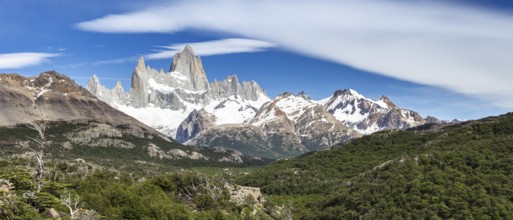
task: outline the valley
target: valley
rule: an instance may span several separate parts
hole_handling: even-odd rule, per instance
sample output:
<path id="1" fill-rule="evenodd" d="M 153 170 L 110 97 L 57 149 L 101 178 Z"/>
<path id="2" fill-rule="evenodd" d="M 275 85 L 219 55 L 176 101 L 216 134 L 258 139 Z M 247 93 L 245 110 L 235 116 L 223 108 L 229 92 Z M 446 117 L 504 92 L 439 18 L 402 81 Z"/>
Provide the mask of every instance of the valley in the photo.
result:
<path id="1" fill-rule="evenodd" d="M 103 86 L 97 76 L 93 75 L 85 89 L 67 76 L 55 71 L 49 71 L 30 77 L 14 74 L 0 74 L 0 218 L 7 219 L 414 219 L 470 219 L 477 216 L 487 219 L 513 219 L 513 148 L 513 113 L 467 121 L 444 121 L 431 116 L 423 117 L 415 111 L 398 107 L 386 96 L 372 100 L 351 89 L 342 89 L 321 100 L 312 100 L 304 91 L 296 94 L 285 92 L 271 99 L 255 81 L 241 83 L 236 75 L 227 76 L 226 80 L 209 82 L 200 59 L 190 46 L 186 46 L 174 55 L 169 72 L 146 66 L 143 56 L 139 59 L 132 74 L 130 90 L 126 91 L 119 81 L 112 90 Z"/>

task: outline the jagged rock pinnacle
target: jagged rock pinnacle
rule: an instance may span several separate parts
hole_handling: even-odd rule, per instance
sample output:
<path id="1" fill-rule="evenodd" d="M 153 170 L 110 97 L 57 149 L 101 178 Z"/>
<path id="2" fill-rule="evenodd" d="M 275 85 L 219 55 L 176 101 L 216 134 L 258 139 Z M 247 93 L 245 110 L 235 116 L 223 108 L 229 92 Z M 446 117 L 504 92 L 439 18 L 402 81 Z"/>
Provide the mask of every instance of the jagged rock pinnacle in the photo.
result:
<path id="1" fill-rule="evenodd" d="M 136 68 L 136 69 L 143 70 L 146 68 L 144 58 L 142 55 L 140 58 L 139 56 L 138 62 Z"/>
<path id="2" fill-rule="evenodd" d="M 186 54 L 190 54 L 194 56 L 194 52 L 193 48 L 189 45 L 186 45 L 182 51 L 182 53 Z"/>
<path id="3" fill-rule="evenodd" d="M 118 80 L 116 83 L 115 88 L 119 88 L 117 89 L 122 88 L 123 88 L 121 81 Z"/>
<path id="4" fill-rule="evenodd" d="M 93 74 L 93 75 L 90 80 L 91 83 L 91 81 L 99 84 L 100 82 L 99 81 L 99 77 L 98 79 L 97 75 Z"/>
<path id="5" fill-rule="evenodd" d="M 310 100 L 310 98 L 304 91 L 300 91 L 302 92 L 299 92 L 297 96 L 301 97 L 307 100 Z"/>
<path id="6" fill-rule="evenodd" d="M 173 61 L 169 72 L 177 72 L 191 80 L 190 81 L 190 85 L 186 85 L 184 89 L 195 91 L 203 91 L 209 89 L 209 85 L 207 77 L 202 65 L 201 59 L 195 56 L 192 48 L 188 44 L 181 52 L 177 53 L 173 56 Z"/>

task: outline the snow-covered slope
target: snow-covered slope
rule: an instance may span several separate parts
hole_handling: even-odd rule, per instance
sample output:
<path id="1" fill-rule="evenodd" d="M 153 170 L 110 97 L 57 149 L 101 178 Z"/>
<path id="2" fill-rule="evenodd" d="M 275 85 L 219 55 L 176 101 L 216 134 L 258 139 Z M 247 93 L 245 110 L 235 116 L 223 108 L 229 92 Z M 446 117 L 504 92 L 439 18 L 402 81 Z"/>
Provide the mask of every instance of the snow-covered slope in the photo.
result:
<path id="1" fill-rule="evenodd" d="M 254 116 L 262 104 L 270 100 L 263 89 L 255 82 L 247 82 L 239 83 L 237 76 L 233 75 L 229 76 L 225 80 L 208 83 L 206 74 L 203 68 L 200 58 L 195 56 L 191 47 L 186 46 L 183 50 L 175 55 L 168 73 L 161 69 L 157 70 L 145 65 L 144 58 L 140 58 L 132 74 L 131 87 L 130 92 L 125 92 L 120 82 L 111 90 L 104 87 L 96 76 L 91 77 L 87 89 L 96 96 L 114 107 L 169 136 L 175 138 L 178 126 L 195 110 L 203 109 L 210 114 L 215 115 L 215 125 L 241 123 L 250 119 Z"/>
<path id="2" fill-rule="evenodd" d="M 267 157 L 277 158 L 295 156 L 314 150 L 324 149 L 360 136 L 360 134 L 349 129 L 341 122 L 336 119 L 320 105 L 314 102 L 302 93 L 297 95 L 289 93 L 285 93 L 264 104 L 252 119 L 243 124 L 236 124 L 228 126 L 205 126 L 205 123 L 199 123 L 195 122 L 195 117 L 189 118 L 192 123 L 184 124 L 193 130 L 199 127 L 204 127 L 202 131 L 185 144 L 199 146 L 214 146 L 231 147 L 244 153 Z M 202 117 L 209 121 L 209 116 L 198 114 L 198 117 Z"/>
<path id="3" fill-rule="evenodd" d="M 349 127 L 354 129 L 359 132 L 365 134 L 369 134 L 377 131 L 389 129 L 403 129 L 420 125 L 426 123 L 426 120 L 421 117 L 418 113 L 407 109 L 400 109 L 385 96 L 378 100 L 369 99 L 355 91 L 350 89 L 339 90 L 329 97 L 316 102 L 320 104 L 337 119 Z"/>
<path id="4" fill-rule="evenodd" d="M 295 133 L 300 140 L 300 143 L 310 150 L 316 150 L 326 148 L 344 142 L 360 135 L 349 128 L 335 118 L 320 105 L 311 100 L 306 94 L 302 93 L 296 95 L 289 93 L 284 93 L 273 100 L 263 105 L 256 115 L 249 123 L 256 126 L 262 127 L 267 134 L 272 134 L 287 126 L 282 126 L 284 123 L 292 125 Z"/>
<path id="5" fill-rule="evenodd" d="M 247 101 L 237 97 L 233 96 L 220 101 L 215 101 L 201 109 L 192 111 L 181 123 L 176 133 L 176 139 L 180 142 L 185 142 L 193 138 L 202 131 L 215 126 L 241 124 L 246 123 L 255 116 L 257 110 L 256 106 L 260 106 L 268 100 L 266 97 L 262 96 L 259 100 L 253 101 Z"/>

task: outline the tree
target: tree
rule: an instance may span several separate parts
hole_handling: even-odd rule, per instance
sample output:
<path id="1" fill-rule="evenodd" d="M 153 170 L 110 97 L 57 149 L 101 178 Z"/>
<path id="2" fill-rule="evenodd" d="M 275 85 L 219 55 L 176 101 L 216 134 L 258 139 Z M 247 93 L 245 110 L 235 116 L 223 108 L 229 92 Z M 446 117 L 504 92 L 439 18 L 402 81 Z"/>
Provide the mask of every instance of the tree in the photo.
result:
<path id="1" fill-rule="evenodd" d="M 35 176 L 37 183 L 37 192 L 40 192 L 44 184 L 43 178 L 44 172 L 44 152 L 46 145 L 46 135 L 45 137 L 46 121 L 44 120 L 39 123 L 33 122 L 25 124 L 28 128 L 37 132 L 37 138 L 30 137 L 26 137 L 35 142 L 36 146 L 35 148 L 30 146 L 29 143 L 18 141 L 18 145 L 30 150 L 35 153 L 35 157 L 37 161 L 36 172 Z"/>
<path id="2" fill-rule="evenodd" d="M 66 190 L 62 196 L 61 194 L 61 203 L 69 209 L 69 212 L 71 220 L 75 219 L 75 215 L 82 207 L 83 206 L 79 204 L 80 200 L 80 198 L 78 195 L 72 196 L 70 192 Z"/>

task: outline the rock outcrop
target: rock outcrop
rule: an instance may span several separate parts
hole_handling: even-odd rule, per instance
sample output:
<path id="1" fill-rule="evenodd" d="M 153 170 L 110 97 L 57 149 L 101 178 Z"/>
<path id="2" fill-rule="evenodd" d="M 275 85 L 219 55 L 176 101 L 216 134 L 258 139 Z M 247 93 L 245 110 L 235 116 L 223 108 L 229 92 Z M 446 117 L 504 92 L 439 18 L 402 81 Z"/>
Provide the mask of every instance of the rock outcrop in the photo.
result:
<path id="1" fill-rule="evenodd" d="M 230 193 L 230 197 L 232 201 L 239 205 L 259 205 L 263 204 L 265 200 L 262 193 L 261 192 L 260 188 L 256 187 L 242 186 L 234 185 L 227 183 L 226 182 L 224 188 Z"/>
<path id="2" fill-rule="evenodd" d="M 183 143 L 191 139 L 195 136 L 202 131 L 215 126 L 215 122 L 216 118 L 212 115 L 207 112 L 203 109 L 198 110 L 193 110 L 186 119 L 182 122 L 178 128 L 177 133 L 176 140 L 181 143 Z"/>

